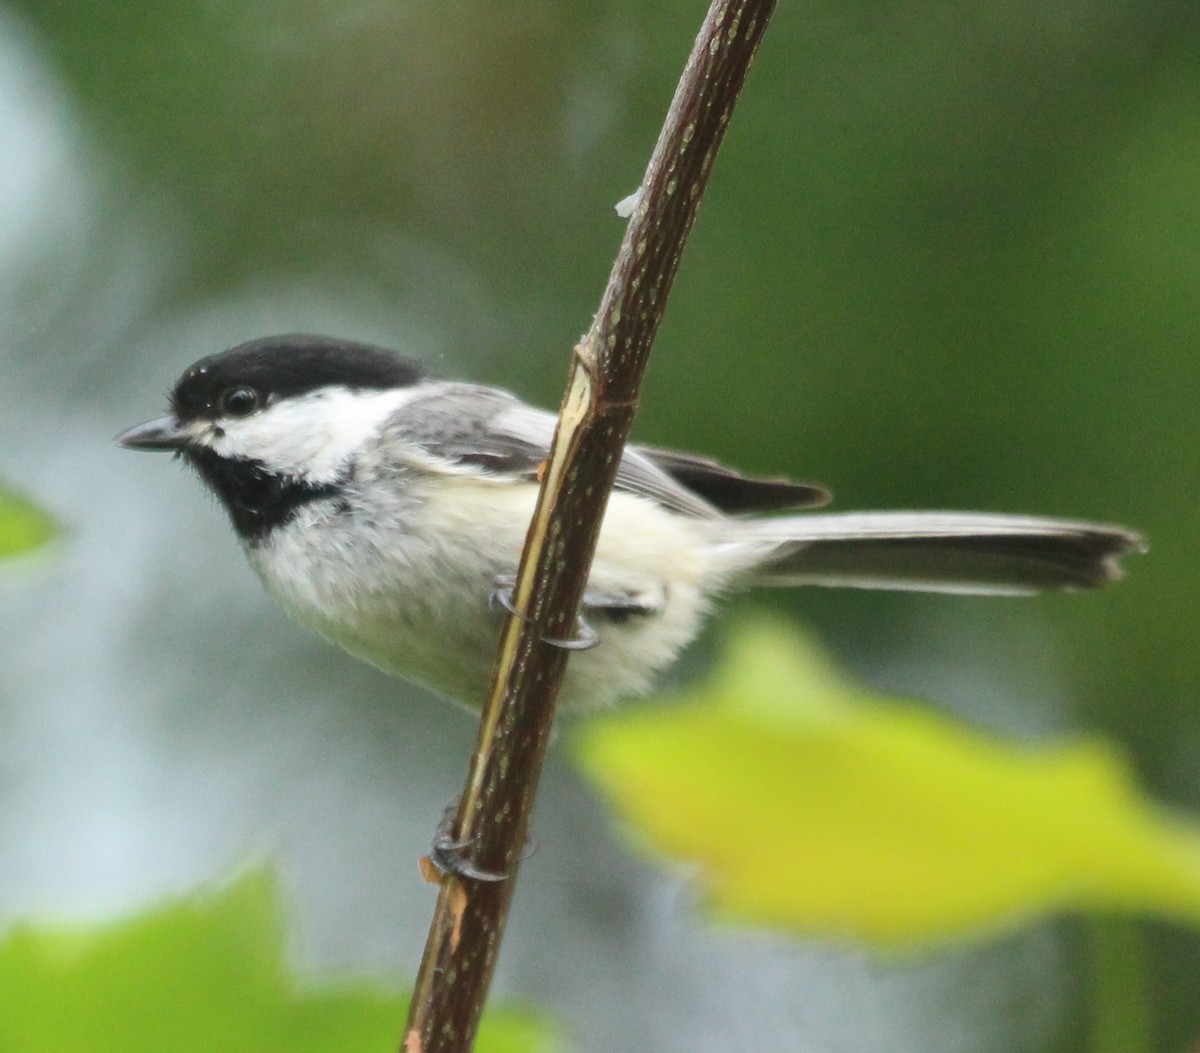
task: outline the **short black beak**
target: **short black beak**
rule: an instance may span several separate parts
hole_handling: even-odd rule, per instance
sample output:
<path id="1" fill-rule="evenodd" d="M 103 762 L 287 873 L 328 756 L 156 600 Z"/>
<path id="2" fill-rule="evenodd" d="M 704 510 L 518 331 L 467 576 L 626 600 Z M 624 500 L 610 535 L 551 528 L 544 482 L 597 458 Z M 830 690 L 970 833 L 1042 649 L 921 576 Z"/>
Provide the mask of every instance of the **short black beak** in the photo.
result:
<path id="1" fill-rule="evenodd" d="M 190 437 L 173 416 L 166 416 L 134 427 L 118 435 L 114 440 L 115 444 L 121 448 L 145 451 L 178 451 L 188 444 Z"/>

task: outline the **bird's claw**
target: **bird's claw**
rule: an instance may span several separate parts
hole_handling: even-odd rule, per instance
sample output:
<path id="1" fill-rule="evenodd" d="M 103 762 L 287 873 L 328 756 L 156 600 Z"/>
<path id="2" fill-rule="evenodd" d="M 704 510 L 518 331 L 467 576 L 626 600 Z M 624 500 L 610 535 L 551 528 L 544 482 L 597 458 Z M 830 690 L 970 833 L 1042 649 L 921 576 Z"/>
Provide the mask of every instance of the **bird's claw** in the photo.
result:
<path id="1" fill-rule="evenodd" d="M 600 641 L 598 633 L 586 620 L 578 617 L 576 635 L 570 638 L 541 637 L 542 642 L 550 646 L 569 651 L 579 651 L 588 650 L 598 645 Z M 501 579 L 489 595 L 488 606 L 493 611 L 502 610 L 528 624 L 531 619 L 516 607 L 513 597 L 512 579 Z"/>
<path id="2" fill-rule="evenodd" d="M 583 619 L 579 617 L 576 624 L 576 634 L 573 638 L 565 639 L 547 637 L 543 636 L 542 639 L 545 644 L 567 651 L 579 651 L 588 650 L 598 645 L 600 641 L 598 633 Z"/>
<path id="3" fill-rule="evenodd" d="M 471 839 L 458 839 L 453 835 L 452 830 L 458 810 L 459 798 L 455 797 L 447 806 L 439 823 L 427 858 L 441 875 L 486 882 L 499 882 L 507 879 L 507 873 L 488 870 L 478 867 L 464 856 L 463 850 L 471 845 Z"/>
<path id="4" fill-rule="evenodd" d="M 506 584 L 501 580 L 488 596 L 488 608 L 493 611 L 503 611 L 526 623 L 530 620 L 525 614 L 516 608 L 513 596 L 513 588 L 511 583 Z"/>

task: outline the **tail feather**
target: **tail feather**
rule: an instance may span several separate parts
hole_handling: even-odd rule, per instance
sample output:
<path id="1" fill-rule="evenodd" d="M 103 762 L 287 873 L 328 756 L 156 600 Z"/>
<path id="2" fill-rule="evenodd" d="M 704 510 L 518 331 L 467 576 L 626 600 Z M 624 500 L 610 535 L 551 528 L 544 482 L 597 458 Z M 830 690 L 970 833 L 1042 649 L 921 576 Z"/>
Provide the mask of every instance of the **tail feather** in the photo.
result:
<path id="1" fill-rule="evenodd" d="M 742 528 L 750 527 L 769 554 L 758 559 L 753 582 L 760 585 L 812 585 L 979 594 L 1025 594 L 1042 590 L 1098 587 L 1121 577 L 1120 557 L 1145 548 L 1142 537 L 1121 527 L 1086 522 L 976 513 L 868 512 L 864 513 L 820 514 L 740 522 Z"/>

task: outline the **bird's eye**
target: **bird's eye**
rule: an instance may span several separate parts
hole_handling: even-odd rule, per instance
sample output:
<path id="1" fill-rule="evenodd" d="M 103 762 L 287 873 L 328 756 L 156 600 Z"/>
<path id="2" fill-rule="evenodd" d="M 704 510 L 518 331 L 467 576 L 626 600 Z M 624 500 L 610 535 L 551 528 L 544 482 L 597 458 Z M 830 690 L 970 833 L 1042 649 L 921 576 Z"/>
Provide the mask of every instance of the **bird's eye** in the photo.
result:
<path id="1" fill-rule="evenodd" d="M 221 395 L 220 406 L 223 413 L 236 417 L 244 417 L 249 415 L 259 408 L 261 400 L 259 393 L 256 389 L 246 386 L 240 386 L 228 390 Z"/>

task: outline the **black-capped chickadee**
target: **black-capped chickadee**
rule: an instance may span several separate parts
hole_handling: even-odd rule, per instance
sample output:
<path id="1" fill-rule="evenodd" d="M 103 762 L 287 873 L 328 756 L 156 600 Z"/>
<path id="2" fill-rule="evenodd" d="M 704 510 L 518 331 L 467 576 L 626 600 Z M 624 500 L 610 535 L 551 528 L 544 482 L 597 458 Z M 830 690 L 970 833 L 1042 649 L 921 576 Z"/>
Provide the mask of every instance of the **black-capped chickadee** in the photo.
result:
<path id="1" fill-rule="evenodd" d="M 191 465 L 223 504 L 251 565 L 267 590 L 291 615 L 357 656 L 470 705 L 480 705 L 490 675 L 504 593 L 512 584 L 557 418 L 498 389 L 429 378 L 416 363 L 374 347 L 325 337 L 290 335 L 255 340 L 195 363 L 170 393 L 170 415 L 126 431 L 115 440 L 126 449 L 175 452 Z M 599 645 L 572 655 L 562 693 L 564 706 L 589 707 L 643 692 L 696 634 L 715 598 L 737 587 L 817 585 L 993 594 L 1098 586 L 1119 577 L 1119 557 L 1143 546 L 1139 536 L 1120 527 L 1055 519 L 959 512 L 801 513 L 830 497 L 820 486 L 746 476 L 703 456 L 641 446 L 626 448 L 603 525 L 583 605 L 581 632 Z"/>

